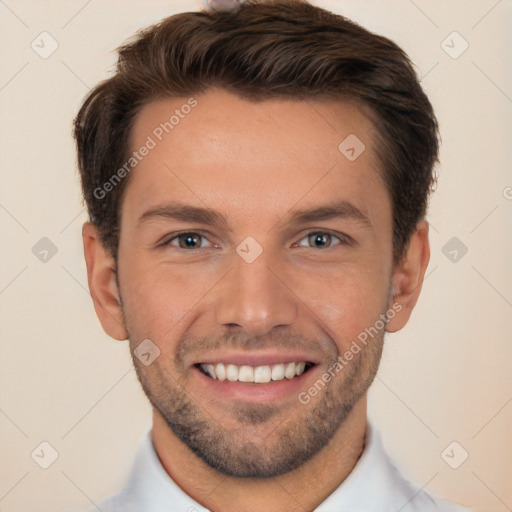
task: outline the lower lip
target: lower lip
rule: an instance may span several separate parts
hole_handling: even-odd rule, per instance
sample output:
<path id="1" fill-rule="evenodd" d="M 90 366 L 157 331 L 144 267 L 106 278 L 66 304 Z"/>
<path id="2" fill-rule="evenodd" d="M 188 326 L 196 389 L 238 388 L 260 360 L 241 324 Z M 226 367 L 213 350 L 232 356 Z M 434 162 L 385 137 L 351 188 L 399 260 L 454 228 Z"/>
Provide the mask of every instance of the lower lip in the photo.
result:
<path id="1" fill-rule="evenodd" d="M 267 383 L 246 383 L 237 381 L 233 382 L 228 380 L 220 381 L 207 376 L 197 367 L 192 368 L 193 374 L 198 381 L 199 386 L 209 392 L 213 392 L 216 397 L 222 397 L 247 402 L 273 402 L 291 398 L 292 397 L 297 397 L 300 392 L 306 389 L 306 383 L 316 372 L 318 365 L 312 367 L 307 371 L 300 375 L 291 379 L 284 379 L 280 381 L 271 381 Z"/>

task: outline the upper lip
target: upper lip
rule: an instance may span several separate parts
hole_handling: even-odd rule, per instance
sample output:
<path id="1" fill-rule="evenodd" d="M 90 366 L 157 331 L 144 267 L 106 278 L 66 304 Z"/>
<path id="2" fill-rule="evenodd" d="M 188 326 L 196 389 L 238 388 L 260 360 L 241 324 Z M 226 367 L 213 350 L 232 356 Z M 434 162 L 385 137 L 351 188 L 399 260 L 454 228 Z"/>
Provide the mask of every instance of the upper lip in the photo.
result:
<path id="1" fill-rule="evenodd" d="M 299 352 L 265 352 L 261 351 L 227 352 L 206 354 L 200 359 L 195 361 L 193 364 L 215 364 L 219 363 L 232 364 L 239 366 L 246 365 L 255 367 L 259 366 L 295 362 L 306 362 L 318 364 L 317 358 L 307 354 Z"/>

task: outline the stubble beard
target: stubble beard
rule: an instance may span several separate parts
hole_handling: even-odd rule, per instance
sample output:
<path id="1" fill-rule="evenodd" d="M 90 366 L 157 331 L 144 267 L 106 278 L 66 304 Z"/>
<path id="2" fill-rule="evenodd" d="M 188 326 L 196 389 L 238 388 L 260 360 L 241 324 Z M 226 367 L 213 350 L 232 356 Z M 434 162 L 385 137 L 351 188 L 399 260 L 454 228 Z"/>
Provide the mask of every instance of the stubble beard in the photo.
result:
<path id="1" fill-rule="evenodd" d="M 152 363 L 151 378 L 146 374 L 146 368 L 132 357 L 139 381 L 150 402 L 159 412 L 171 431 L 195 454 L 215 470 L 225 475 L 236 477 L 269 478 L 289 472 L 303 465 L 326 446 L 347 419 L 354 406 L 366 392 L 376 375 L 382 352 L 383 337 L 382 333 L 359 352 L 358 356 L 340 370 L 318 393 L 308 404 L 302 404 L 297 400 L 294 409 L 283 411 L 274 403 L 233 403 L 228 411 L 222 411 L 215 417 L 204 409 L 191 392 L 182 387 L 172 375 L 156 361 Z M 332 367 L 333 361 L 325 369 Z"/>
<path id="2" fill-rule="evenodd" d="M 308 404 L 303 404 L 297 399 L 293 412 L 281 411 L 275 404 L 265 403 L 242 404 L 234 402 L 230 411 L 222 411 L 221 418 L 215 418 L 202 407 L 190 392 L 179 384 L 177 378 L 161 365 L 158 358 L 148 367 L 143 366 L 134 356 L 135 342 L 121 300 L 120 304 L 125 325 L 129 333 L 130 351 L 139 382 L 150 402 L 159 412 L 173 434 L 214 470 L 228 476 L 252 478 L 272 478 L 291 471 L 301 466 L 325 448 L 349 416 L 354 406 L 366 392 L 372 383 L 378 370 L 384 343 L 384 330 L 370 340 L 352 360 L 340 370 Z M 395 295 L 391 282 L 388 291 L 388 305 Z M 324 370 L 333 367 L 338 360 L 338 353 Z M 231 419 L 229 426 L 222 419 L 229 412 Z M 181 367 L 174 375 L 180 375 Z M 176 367 L 172 360 L 169 366 Z M 149 368 L 152 375 L 147 374 Z"/>

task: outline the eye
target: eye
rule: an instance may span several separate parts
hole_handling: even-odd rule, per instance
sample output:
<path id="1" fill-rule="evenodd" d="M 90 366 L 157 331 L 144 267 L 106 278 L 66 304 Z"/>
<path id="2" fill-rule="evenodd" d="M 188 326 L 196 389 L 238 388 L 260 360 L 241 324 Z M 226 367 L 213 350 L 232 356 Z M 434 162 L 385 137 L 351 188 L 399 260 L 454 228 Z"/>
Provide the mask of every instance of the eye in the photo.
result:
<path id="1" fill-rule="evenodd" d="M 191 249 L 203 249 L 207 247 L 202 244 L 202 240 L 203 241 L 207 240 L 203 234 L 195 232 L 182 232 L 169 235 L 160 246 L 167 246 L 172 245 L 184 250 Z M 217 247 L 213 243 L 212 246 Z"/>
<path id="2" fill-rule="evenodd" d="M 350 242 L 347 237 L 339 236 L 335 235 L 332 233 L 324 231 L 316 231 L 308 234 L 299 242 L 295 243 L 294 246 L 304 246 L 300 242 L 307 239 L 308 244 L 317 244 L 316 248 L 322 249 L 331 248 L 333 239 L 337 239 L 340 243 L 334 245 L 339 245 L 341 244 L 348 245 Z M 310 247 L 315 247 L 315 245 L 307 245 Z"/>

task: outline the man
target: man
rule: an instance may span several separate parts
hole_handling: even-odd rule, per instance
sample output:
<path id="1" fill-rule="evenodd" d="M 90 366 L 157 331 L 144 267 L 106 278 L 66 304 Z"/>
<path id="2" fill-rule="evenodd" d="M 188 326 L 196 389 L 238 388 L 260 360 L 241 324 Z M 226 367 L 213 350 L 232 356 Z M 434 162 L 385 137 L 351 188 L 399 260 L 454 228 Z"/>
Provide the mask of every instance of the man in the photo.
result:
<path id="1" fill-rule="evenodd" d="M 140 33 L 136 39 L 120 49 L 117 73 L 90 92 L 75 121 L 79 168 L 90 219 L 83 227 L 84 251 L 95 309 L 105 331 L 114 339 L 128 340 L 139 380 L 153 407 L 153 428 L 144 439 L 125 489 L 93 508 L 104 511 L 218 511 L 224 512 L 341 511 L 460 511 L 466 509 L 430 496 L 401 477 L 384 452 L 376 428 L 367 421 L 367 392 L 378 369 L 385 332 L 396 332 L 406 324 L 419 296 L 429 257 L 428 225 L 424 218 L 438 153 L 437 120 L 405 53 L 391 41 L 373 34 L 346 19 L 298 0 L 247 1 L 235 10 L 222 8 L 173 16 Z"/>

